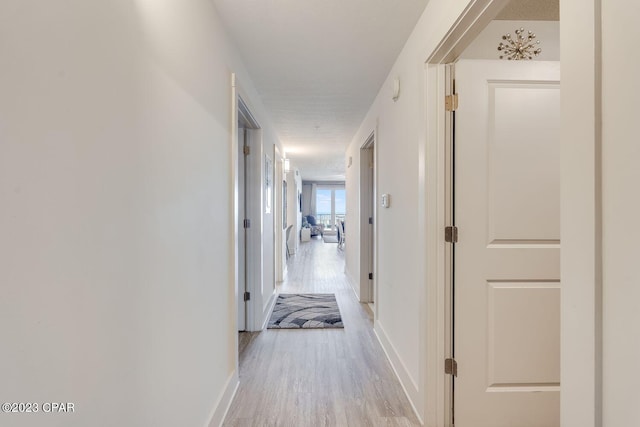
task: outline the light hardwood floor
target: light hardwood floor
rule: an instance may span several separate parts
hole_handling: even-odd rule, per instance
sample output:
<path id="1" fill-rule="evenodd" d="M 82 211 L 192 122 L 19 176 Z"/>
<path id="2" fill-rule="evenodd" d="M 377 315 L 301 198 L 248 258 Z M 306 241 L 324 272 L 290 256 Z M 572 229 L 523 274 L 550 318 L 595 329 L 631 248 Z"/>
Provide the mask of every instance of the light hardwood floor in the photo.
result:
<path id="1" fill-rule="evenodd" d="M 280 293 L 335 293 L 344 323 L 345 329 L 285 330 L 268 330 L 258 333 L 241 333 L 240 386 L 225 420 L 224 426 L 289 426 L 293 427 L 320 426 L 414 426 L 420 425 L 372 330 L 372 317 L 367 306 L 358 302 L 344 275 L 344 256 L 335 243 L 325 243 L 318 238 L 301 244 L 299 252 L 289 260 L 287 280 L 277 287 Z"/>

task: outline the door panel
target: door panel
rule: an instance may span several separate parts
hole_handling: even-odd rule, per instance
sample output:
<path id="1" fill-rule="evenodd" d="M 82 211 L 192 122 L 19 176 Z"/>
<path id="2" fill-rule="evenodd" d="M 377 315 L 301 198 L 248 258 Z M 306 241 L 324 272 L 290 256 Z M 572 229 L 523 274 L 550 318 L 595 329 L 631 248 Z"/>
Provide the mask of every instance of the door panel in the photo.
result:
<path id="1" fill-rule="evenodd" d="M 560 374 L 558 360 L 560 348 L 559 323 L 560 319 L 559 294 L 559 282 L 545 282 L 511 281 L 507 282 L 493 281 L 488 283 L 488 328 L 487 332 L 488 350 L 488 391 L 517 391 L 521 389 L 546 391 L 550 387 L 554 388 L 558 386 Z"/>
<path id="2" fill-rule="evenodd" d="M 560 169 L 559 154 L 559 64 L 546 62 L 469 61 L 455 64 L 456 91 L 459 95 L 459 106 L 455 113 L 455 149 L 454 200 L 456 225 L 459 230 L 459 241 L 455 246 L 455 312 L 454 346 L 459 373 L 455 380 L 455 427 L 559 427 L 560 287 L 559 242 Z"/>
<path id="3" fill-rule="evenodd" d="M 560 228 L 559 213 L 560 189 L 559 185 L 560 159 L 558 150 L 559 112 L 554 106 L 559 106 L 559 85 L 540 82 L 503 82 L 489 81 L 487 85 L 488 93 L 488 117 L 487 166 L 489 183 L 488 196 L 489 243 L 499 243 L 526 242 L 532 244 L 559 243 Z"/>

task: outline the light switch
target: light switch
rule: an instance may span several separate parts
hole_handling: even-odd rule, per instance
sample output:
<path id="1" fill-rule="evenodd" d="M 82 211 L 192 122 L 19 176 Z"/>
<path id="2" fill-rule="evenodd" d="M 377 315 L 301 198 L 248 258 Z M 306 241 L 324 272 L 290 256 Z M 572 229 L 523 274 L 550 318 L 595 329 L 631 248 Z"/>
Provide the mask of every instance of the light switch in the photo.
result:
<path id="1" fill-rule="evenodd" d="M 381 197 L 381 203 L 382 207 L 387 208 L 389 208 L 390 204 L 390 195 L 388 194 L 382 194 Z"/>

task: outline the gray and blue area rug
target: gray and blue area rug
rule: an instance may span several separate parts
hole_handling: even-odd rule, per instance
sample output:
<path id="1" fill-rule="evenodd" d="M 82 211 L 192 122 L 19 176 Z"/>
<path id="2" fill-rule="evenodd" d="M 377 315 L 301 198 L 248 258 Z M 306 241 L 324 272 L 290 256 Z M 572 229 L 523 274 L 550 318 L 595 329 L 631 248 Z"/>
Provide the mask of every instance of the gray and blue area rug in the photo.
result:
<path id="1" fill-rule="evenodd" d="M 280 294 L 277 300 L 268 325 L 268 329 L 288 329 L 311 328 L 344 328 L 338 305 L 334 294 Z"/>

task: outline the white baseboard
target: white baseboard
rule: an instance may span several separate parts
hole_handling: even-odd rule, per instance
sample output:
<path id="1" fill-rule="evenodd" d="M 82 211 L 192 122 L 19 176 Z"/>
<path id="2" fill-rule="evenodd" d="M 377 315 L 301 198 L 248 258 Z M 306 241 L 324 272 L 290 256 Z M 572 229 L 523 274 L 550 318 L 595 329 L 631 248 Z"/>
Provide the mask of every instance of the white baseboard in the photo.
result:
<path id="1" fill-rule="evenodd" d="M 228 379 L 224 389 L 213 410 L 207 427 L 220 427 L 223 423 L 235 395 L 239 386 L 238 370 L 236 369 Z"/>
<path id="2" fill-rule="evenodd" d="M 275 290 L 274 292 L 270 297 L 268 304 L 267 302 L 267 307 L 263 314 L 262 325 L 260 329 L 260 331 L 264 330 L 266 327 L 270 319 L 273 308 L 277 300 L 278 293 Z"/>
<path id="3" fill-rule="evenodd" d="M 348 282 L 358 301 L 361 302 L 359 289 L 359 285 L 358 283 L 356 287 L 356 283 L 354 279 L 348 270 L 345 265 L 345 269 L 344 272 Z"/>
<path id="4" fill-rule="evenodd" d="M 426 398 L 422 396 L 418 387 L 406 368 L 394 346 L 389 339 L 380 321 L 376 321 L 374 325 L 374 332 L 385 353 L 385 354 L 409 401 L 416 416 L 422 425 L 424 425 L 422 414 L 416 409 L 416 403 Z M 424 405 L 417 405 L 421 407 Z"/>

